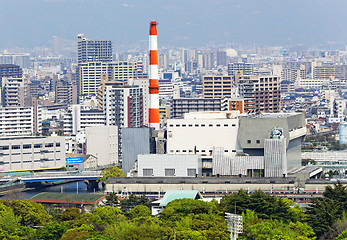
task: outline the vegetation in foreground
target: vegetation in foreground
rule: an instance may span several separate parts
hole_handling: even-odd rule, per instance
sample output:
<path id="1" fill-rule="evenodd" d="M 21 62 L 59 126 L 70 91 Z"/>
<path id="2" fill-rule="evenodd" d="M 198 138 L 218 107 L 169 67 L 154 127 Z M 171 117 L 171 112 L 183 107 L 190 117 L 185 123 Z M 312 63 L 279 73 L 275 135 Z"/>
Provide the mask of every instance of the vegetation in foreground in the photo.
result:
<path id="1" fill-rule="evenodd" d="M 244 221 L 244 231 L 238 238 L 242 240 L 293 239 L 305 240 L 316 239 L 347 239 L 347 190 L 340 183 L 332 187 L 327 187 L 324 193 L 324 198 L 315 199 L 310 207 L 305 211 L 289 199 L 283 199 L 258 191 L 250 195 L 245 191 L 241 190 L 235 194 L 224 196 L 220 203 L 216 201 L 208 202 L 198 200 L 184 199 L 171 201 L 158 217 L 151 217 L 148 198 L 131 196 L 126 200 L 119 202 L 115 194 L 111 194 L 107 199 L 107 206 L 97 208 L 91 213 L 82 213 L 76 208 L 69 208 L 61 213 L 56 213 L 49 207 L 45 209 L 42 205 L 28 200 L 0 200 L 0 239 L 56 240 L 76 240 L 149 239 L 229 239 L 225 217 L 225 212 L 242 214 Z"/>

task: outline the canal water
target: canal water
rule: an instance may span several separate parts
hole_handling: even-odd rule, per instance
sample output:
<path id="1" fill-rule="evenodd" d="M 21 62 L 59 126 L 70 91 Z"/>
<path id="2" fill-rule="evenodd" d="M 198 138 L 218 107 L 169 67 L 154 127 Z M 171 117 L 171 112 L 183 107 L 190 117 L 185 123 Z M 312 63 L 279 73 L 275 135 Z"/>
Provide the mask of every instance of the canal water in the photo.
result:
<path id="1" fill-rule="evenodd" d="M 71 193 L 88 194 L 101 193 L 99 189 L 95 189 L 89 190 L 87 189 L 87 185 L 82 181 L 78 181 L 76 182 L 71 182 L 59 185 L 46 187 L 42 188 L 31 189 L 24 191 L 13 191 L 4 195 L 4 196 L 0 197 L 0 199 L 29 199 L 39 193 L 44 192 L 54 192 Z"/>

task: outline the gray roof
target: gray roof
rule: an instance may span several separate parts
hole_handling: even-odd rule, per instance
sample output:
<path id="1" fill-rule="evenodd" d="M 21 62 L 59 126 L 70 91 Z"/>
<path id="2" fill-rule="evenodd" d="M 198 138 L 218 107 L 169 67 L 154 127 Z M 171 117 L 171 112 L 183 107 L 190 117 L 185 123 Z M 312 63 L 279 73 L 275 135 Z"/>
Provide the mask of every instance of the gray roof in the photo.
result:
<path id="1" fill-rule="evenodd" d="M 108 184 L 291 184 L 297 181 L 295 177 L 277 178 L 255 178 L 233 177 L 196 177 L 198 178 L 192 177 L 111 177 L 105 182 Z"/>

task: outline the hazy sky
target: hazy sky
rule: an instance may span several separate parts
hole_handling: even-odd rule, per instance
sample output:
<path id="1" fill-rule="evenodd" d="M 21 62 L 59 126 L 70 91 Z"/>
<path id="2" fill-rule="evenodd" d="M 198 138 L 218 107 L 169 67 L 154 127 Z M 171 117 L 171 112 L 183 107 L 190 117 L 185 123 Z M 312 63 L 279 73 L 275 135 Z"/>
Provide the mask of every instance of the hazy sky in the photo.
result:
<path id="1" fill-rule="evenodd" d="M 347 42 L 347 0 L 341 0 L 58 0 L 57 0 L 0 0 L 0 48 L 45 46 L 49 46 L 53 35 L 72 40 L 79 33 L 85 33 L 88 39 L 111 39 L 114 43 L 115 49 L 130 46 L 147 47 L 149 21 L 154 20 L 159 21 L 158 30 L 159 46 L 176 46 L 201 47 L 213 43 L 218 44 L 230 42 L 243 43 L 253 43 L 261 45 L 310 44 L 326 43 L 328 41 Z"/>

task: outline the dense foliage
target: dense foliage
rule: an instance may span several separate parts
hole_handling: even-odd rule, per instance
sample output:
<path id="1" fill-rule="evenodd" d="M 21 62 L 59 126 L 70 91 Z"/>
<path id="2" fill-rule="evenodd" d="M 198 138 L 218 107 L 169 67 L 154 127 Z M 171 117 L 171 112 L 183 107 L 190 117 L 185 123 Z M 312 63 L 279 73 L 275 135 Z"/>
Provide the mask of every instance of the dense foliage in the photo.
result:
<path id="1" fill-rule="evenodd" d="M 340 184 L 326 188 L 323 198 L 314 199 L 309 208 L 305 211 L 291 200 L 278 198 L 272 195 L 259 191 L 249 194 L 242 189 L 238 193 L 224 196 L 219 203 L 217 201 L 207 202 L 199 200 L 183 199 L 173 201 L 168 204 L 159 216 L 151 216 L 149 205 L 149 199 L 144 196 L 137 197 L 131 194 L 128 199 L 119 201 L 115 194 L 111 194 L 105 206 L 96 208 L 92 213 L 82 212 L 76 208 L 70 208 L 58 213 L 49 208 L 45 209 L 42 205 L 28 200 L 0 200 L 0 239 L 17 240 L 23 239 L 32 240 L 73 240 L 153 239 L 229 239 L 230 235 L 227 229 L 227 223 L 224 218 L 226 212 L 242 214 L 244 222 L 244 232 L 239 236 L 239 240 L 296 239 L 300 240 L 323 239 L 347 239 L 347 188 Z"/>
<path id="2" fill-rule="evenodd" d="M 111 177 L 125 177 L 125 176 L 121 170 L 116 166 L 111 166 L 107 168 L 106 168 L 101 171 L 100 175 L 97 180 L 99 182 L 105 183 L 105 181 L 109 179 Z"/>

